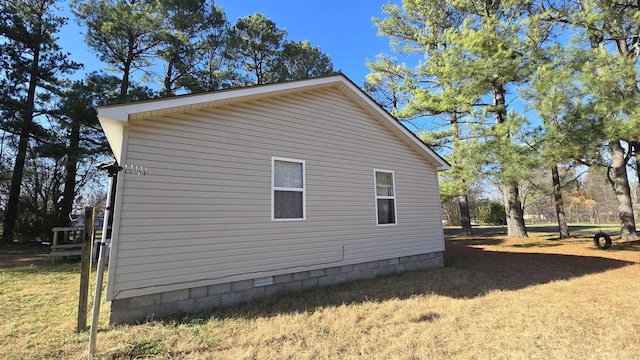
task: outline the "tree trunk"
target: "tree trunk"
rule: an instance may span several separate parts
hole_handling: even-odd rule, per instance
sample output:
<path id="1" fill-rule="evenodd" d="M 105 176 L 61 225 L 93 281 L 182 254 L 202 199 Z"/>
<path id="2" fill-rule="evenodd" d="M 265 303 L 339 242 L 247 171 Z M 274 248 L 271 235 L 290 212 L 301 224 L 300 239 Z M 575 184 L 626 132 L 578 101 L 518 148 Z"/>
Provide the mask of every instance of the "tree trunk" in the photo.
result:
<path id="1" fill-rule="evenodd" d="M 11 182 L 9 195 L 5 211 L 5 216 L 3 226 L 3 233 L 2 238 L 5 243 L 11 243 L 14 241 L 16 224 L 18 216 L 20 194 L 28 146 L 28 142 L 30 137 L 30 124 L 25 120 L 22 125 L 22 129 L 20 134 L 17 152 Z"/>
<path id="2" fill-rule="evenodd" d="M 519 195 L 518 184 L 503 178 L 503 192 L 507 222 L 508 237 L 528 237 L 525 226 L 522 205 L 519 199 Z M 505 90 L 503 86 L 494 86 L 493 91 L 493 100 L 496 107 L 495 116 L 496 124 L 502 124 L 506 122 L 506 111 Z"/>
<path id="3" fill-rule="evenodd" d="M 560 239 L 565 239 L 570 237 L 569 229 L 566 221 L 563 198 L 558 168 L 558 166 L 553 164 L 552 169 L 552 178 L 553 184 L 555 205 L 559 230 Z"/>
<path id="4" fill-rule="evenodd" d="M 472 234 L 471 221 L 467 195 L 459 195 L 458 200 L 460 212 L 460 219 L 461 223 L 462 233 L 468 235 Z"/>
<path id="5" fill-rule="evenodd" d="M 130 34 L 129 37 L 127 58 L 123 64 L 123 73 L 121 85 L 120 90 L 120 96 L 123 100 L 128 93 L 130 81 L 130 77 L 131 69 L 134 59 L 134 51 L 136 40 L 134 36 Z"/>
<path id="6" fill-rule="evenodd" d="M 640 142 L 636 141 L 634 141 L 629 143 L 632 147 L 634 155 L 634 159 L 636 167 L 635 168 L 639 183 L 640 185 L 640 160 L 639 156 L 640 148 Z"/>
<path id="7" fill-rule="evenodd" d="M 635 240 L 637 236 L 630 188 L 627 175 L 626 160 L 624 154 L 624 150 L 619 140 L 609 142 L 610 153 L 612 161 L 610 175 L 610 180 L 618 202 L 619 218 L 620 216 L 621 238 L 624 240 Z"/>
<path id="8" fill-rule="evenodd" d="M 60 225 L 66 226 L 70 225 L 71 221 L 70 216 L 72 212 L 75 195 L 77 168 L 79 154 L 80 132 L 80 123 L 79 119 L 72 119 L 69 147 L 67 162 L 65 166 L 65 182 L 61 204 L 59 221 Z"/>
<path id="9" fill-rule="evenodd" d="M 125 66 L 124 68 L 122 80 L 120 88 L 120 96 L 123 100 L 128 93 L 129 83 L 130 66 Z"/>
<path id="10" fill-rule="evenodd" d="M 524 223 L 524 219 L 522 207 L 519 197 L 518 184 L 504 184 L 503 189 L 505 206 L 505 210 L 507 217 L 507 235 L 510 237 L 528 237 Z"/>
<path id="11" fill-rule="evenodd" d="M 2 239 L 6 243 L 10 243 L 14 241 L 21 189 L 27 152 L 33 124 L 33 116 L 35 104 L 35 98 L 39 69 L 39 60 L 40 46 L 35 46 L 31 68 L 29 72 L 30 76 L 26 102 L 24 105 L 22 113 L 22 122 L 17 151 L 7 204 L 6 205 Z"/>
<path id="12" fill-rule="evenodd" d="M 465 194 L 458 195 L 458 201 L 460 213 L 460 218 L 462 233 L 468 235 L 472 234 L 471 221 L 470 213 L 468 203 L 467 191 L 466 186 L 463 189 Z M 458 116 L 454 111 L 450 115 L 450 123 L 452 131 L 453 150 L 454 152 L 459 151 L 460 145 L 458 121 Z M 454 171 L 455 181 L 458 181 L 463 184 L 465 183 L 464 176 L 460 174 L 459 167 L 460 160 L 454 154 Z"/>
<path id="13" fill-rule="evenodd" d="M 173 61 L 169 61 L 167 64 L 167 69 L 165 70 L 164 83 L 164 95 L 166 96 L 173 95 L 173 91 L 172 87 L 173 83 L 171 75 L 172 75 L 173 69 Z"/>

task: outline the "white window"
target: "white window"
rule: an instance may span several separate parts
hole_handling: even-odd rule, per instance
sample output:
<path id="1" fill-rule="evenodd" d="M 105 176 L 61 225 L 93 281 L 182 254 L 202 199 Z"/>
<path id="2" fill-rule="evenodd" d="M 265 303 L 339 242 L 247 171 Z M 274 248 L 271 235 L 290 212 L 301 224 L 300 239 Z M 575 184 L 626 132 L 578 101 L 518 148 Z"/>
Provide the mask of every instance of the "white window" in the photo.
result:
<path id="1" fill-rule="evenodd" d="M 305 161 L 299 160 L 272 157 L 272 220 L 304 220 L 306 217 L 305 190 Z"/>
<path id="2" fill-rule="evenodd" d="M 377 225 L 393 225 L 397 223 L 396 216 L 397 215 L 396 206 L 394 171 L 378 170 L 374 170 L 375 183 L 376 199 Z"/>

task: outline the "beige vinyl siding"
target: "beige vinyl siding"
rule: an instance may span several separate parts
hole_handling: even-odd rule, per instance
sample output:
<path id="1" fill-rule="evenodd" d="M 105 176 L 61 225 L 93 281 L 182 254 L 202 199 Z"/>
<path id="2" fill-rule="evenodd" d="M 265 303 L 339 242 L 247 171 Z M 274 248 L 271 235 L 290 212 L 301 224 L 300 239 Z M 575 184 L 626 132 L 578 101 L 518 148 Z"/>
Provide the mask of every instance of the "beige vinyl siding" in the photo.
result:
<path id="1" fill-rule="evenodd" d="M 111 297 L 120 298 L 213 284 L 444 250 L 436 171 L 423 154 L 416 152 L 376 120 L 337 90 L 326 89 L 318 91 L 130 122 L 126 163 L 148 167 L 146 176 L 124 175 L 117 250 Z M 271 156 L 304 160 L 306 164 L 306 221 L 271 221 Z M 374 169 L 394 170 L 396 187 L 397 226 L 376 226 Z"/>

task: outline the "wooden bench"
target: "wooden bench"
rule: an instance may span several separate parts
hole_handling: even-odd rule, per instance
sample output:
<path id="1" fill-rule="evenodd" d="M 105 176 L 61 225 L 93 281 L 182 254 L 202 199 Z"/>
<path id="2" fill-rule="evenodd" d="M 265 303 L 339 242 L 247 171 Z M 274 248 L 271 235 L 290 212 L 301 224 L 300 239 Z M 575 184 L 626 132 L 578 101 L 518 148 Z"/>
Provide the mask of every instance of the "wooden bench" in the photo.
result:
<path id="1" fill-rule="evenodd" d="M 52 230 L 53 234 L 53 238 L 50 255 L 52 257 L 67 257 L 80 256 L 82 251 L 82 245 L 83 227 L 54 227 Z M 102 232 L 102 227 L 94 228 L 93 239 L 100 239 Z M 96 253 L 91 255 L 96 257 Z"/>
<path id="2" fill-rule="evenodd" d="M 63 257 L 80 256 L 82 249 L 82 227 L 55 227 L 52 229 L 53 235 L 53 240 L 51 246 L 51 250 L 50 257 Z"/>

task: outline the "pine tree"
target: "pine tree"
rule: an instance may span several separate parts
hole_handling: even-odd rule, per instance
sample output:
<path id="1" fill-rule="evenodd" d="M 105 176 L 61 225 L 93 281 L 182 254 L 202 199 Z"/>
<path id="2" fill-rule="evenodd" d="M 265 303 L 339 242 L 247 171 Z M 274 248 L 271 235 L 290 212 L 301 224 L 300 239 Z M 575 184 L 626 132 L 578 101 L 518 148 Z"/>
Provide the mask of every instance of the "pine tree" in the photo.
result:
<path id="1" fill-rule="evenodd" d="M 119 93 L 124 101 L 132 86 L 132 73 L 138 70 L 147 72 L 155 54 L 162 41 L 165 31 L 163 21 L 164 15 L 161 7 L 157 1 L 151 0 L 73 0 L 71 4 L 78 23 L 86 28 L 86 43 L 98 54 L 98 58 L 121 73 L 121 80 Z"/>
<path id="2" fill-rule="evenodd" d="M 523 92 L 531 107 L 536 110 L 543 123 L 538 133 L 534 136 L 532 150 L 540 152 L 542 168 L 551 169 L 553 198 L 558 223 L 560 239 L 570 238 L 565 211 L 563 195 L 563 188 L 558 164 L 568 163 L 582 156 L 591 144 L 581 147 L 586 142 L 579 135 L 575 136 L 575 129 L 571 125 L 575 117 L 576 110 L 574 103 L 579 97 L 578 88 L 575 82 L 576 74 L 566 57 L 563 47 L 559 46 L 548 48 L 545 55 L 547 58 L 539 64 L 529 80 L 527 89 Z"/>
<path id="3" fill-rule="evenodd" d="M 628 162 L 633 155 L 633 146 L 640 138 L 640 91 L 638 87 L 638 59 L 640 55 L 640 23 L 638 19 L 640 5 L 637 1 L 625 0 L 620 1 L 606 0 L 581 0 L 573 2 L 555 2 L 550 20 L 567 24 L 574 34 L 573 40 L 577 52 L 574 63 L 578 70 L 582 94 L 581 104 L 582 108 L 580 126 L 585 129 L 584 136 L 592 138 L 595 134 L 599 136 L 599 144 L 604 144 L 607 151 L 606 155 L 592 158 L 589 163 L 607 166 L 610 183 L 617 197 L 622 239 L 635 239 L 637 235 L 627 170 Z"/>
<path id="4" fill-rule="evenodd" d="M 38 123 L 38 116 L 47 112 L 46 108 L 47 100 L 56 95 L 60 94 L 63 83 L 59 76 L 79 69 L 80 65 L 68 60 L 68 54 L 64 53 L 57 44 L 55 35 L 61 26 L 65 24 L 66 19 L 55 15 L 55 0 L 3 0 L 0 6 L 3 10 L 0 19 L 0 54 L 2 65 L 0 69 L 0 106 L 3 114 L 14 114 L 11 118 L 5 120 L 2 128 L 18 136 L 18 140 L 9 195 L 5 210 L 3 241 L 8 242 L 14 241 L 19 200 L 27 155 L 31 138 L 36 132 L 44 132 Z"/>
<path id="5" fill-rule="evenodd" d="M 312 47 L 309 40 L 299 42 L 291 41 L 284 41 L 282 49 L 279 54 L 276 66 L 277 77 L 276 81 L 296 80 L 301 79 L 330 75 L 334 73 L 332 62 L 330 57 L 322 52 L 319 47 Z"/>
<path id="6" fill-rule="evenodd" d="M 109 153 L 107 142 L 98 122 L 95 106 L 105 103 L 109 100 L 117 97 L 117 86 L 118 80 L 111 77 L 92 73 L 83 80 L 74 82 L 61 99 L 58 105 L 60 112 L 58 119 L 59 129 L 56 131 L 62 135 L 54 145 L 63 149 L 65 161 L 64 182 L 64 188 L 59 206 L 59 225 L 68 224 L 76 198 L 82 185 L 89 180 L 94 168 L 94 162 L 97 157 Z M 80 171 L 84 168 L 84 172 Z"/>
<path id="7" fill-rule="evenodd" d="M 222 9 L 218 7 L 210 0 L 162 0 L 161 4 L 165 14 L 165 31 L 161 33 L 162 41 L 157 55 L 165 62 L 162 78 L 163 89 L 160 93 L 164 96 L 175 95 L 177 90 L 182 89 L 187 91 L 198 92 L 202 91 L 198 86 L 202 81 L 200 77 L 207 66 L 208 52 L 213 52 L 219 60 L 222 56 L 219 50 L 224 42 L 227 26 L 226 17 Z M 206 90 L 217 90 L 219 86 L 206 87 Z M 219 65 L 213 72 L 221 70 Z"/>
<path id="8" fill-rule="evenodd" d="M 226 47 L 226 56 L 231 60 L 240 64 L 244 71 L 250 75 L 252 79 L 249 83 L 261 85 L 275 81 L 276 77 L 276 69 L 278 56 L 282 46 L 283 40 L 286 36 L 286 30 L 278 28 L 272 20 L 259 13 L 238 19 L 236 23 L 231 30 Z"/>
<path id="9" fill-rule="evenodd" d="M 524 117 L 509 109 L 510 92 L 531 74 L 535 52 L 543 45 L 546 35 L 543 30 L 531 27 L 529 14 L 535 10 L 531 2 L 478 0 L 444 1 L 432 1 L 404 0 L 401 8 L 396 5 L 387 5 L 383 9 L 388 18 L 376 21 L 380 33 L 390 37 L 393 49 L 402 55 L 423 54 L 424 59 L 409 76 L 402 78 L 403 86 L 411 96 L 406 105 L 398 114 L 412 115 L 425 110 L 434 114 L 441 113 L 451 113 L 451 124 L 457 124 L 461 114 L 472 114 L 469 118 L 481 125 L 468 125 L 468 129 L 478 130 L 475 136 L 483 136 L 485 159 L 495 159 L 503 189 L 509 236 L 516 237 L 526 236 L 522 205 L 520 201 L 518 184 L 527 171 L 526 166 L 530 152 L 512 137 L 527 123 Z M 489 123 L 491 117 L 494 124 Z"/>

